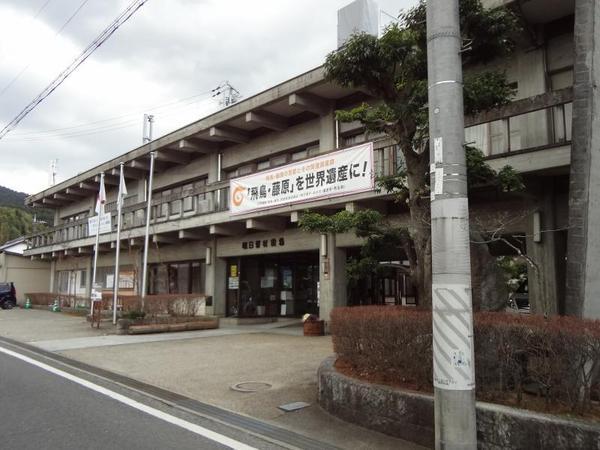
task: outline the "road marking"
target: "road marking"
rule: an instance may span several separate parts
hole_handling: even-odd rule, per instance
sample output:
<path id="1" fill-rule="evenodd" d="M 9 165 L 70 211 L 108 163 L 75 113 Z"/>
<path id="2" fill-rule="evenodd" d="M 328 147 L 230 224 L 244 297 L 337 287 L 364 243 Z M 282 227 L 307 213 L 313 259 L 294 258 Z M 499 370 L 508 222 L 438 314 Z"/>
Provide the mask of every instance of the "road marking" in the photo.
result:
<path id="1" fill-rule="evenodd" d="M 0 346 L 0 352 L 21 360 L 28 363 L 78 384 L 152 416 L 187 430 L 191 432 L 228 447 L 237 450 L 256 450 L 255 448 L 200 426 L 168 414 L 156 409 L 131 399 L 125 396 L 93 383 L 18 353 L 4 348 Z"/>

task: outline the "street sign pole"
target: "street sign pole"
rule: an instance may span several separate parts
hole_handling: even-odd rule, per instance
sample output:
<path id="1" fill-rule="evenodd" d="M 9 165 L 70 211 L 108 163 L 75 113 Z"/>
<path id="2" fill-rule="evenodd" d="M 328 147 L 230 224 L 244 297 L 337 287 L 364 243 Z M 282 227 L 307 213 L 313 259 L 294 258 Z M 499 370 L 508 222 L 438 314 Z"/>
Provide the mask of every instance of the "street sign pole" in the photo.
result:
<path id="1" fill-rule="evenodd" d="M 431 193 L 433 362 L 434 372 L 436 449 L 477 449 L 476 429 L 475 390 L 469 230 L 466 161 L 464 142 L 464 119 L 460 29 L 458 0 L 427 0 L 427 32 Z"/>

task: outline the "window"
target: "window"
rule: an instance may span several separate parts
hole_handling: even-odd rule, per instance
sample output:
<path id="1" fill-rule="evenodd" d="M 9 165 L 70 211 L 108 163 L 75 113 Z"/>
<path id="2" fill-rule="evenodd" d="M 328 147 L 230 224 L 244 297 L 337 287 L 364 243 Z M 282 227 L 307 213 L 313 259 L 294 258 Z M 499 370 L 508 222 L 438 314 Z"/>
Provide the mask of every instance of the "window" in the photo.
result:
<path id="1" fill-rule="evenodd" d="M 280 155 L 272 158 L 271 161 L 271 167 L 275 167 L 283 165 L 287 163 L 288 159 L 288 154 L 283 154 L 285 155 Z"/>
<path id="2" fill-rule="evenodd" d="M 205 264 L 202 260 L 195 262 L 176 262 L 151 265 L 149 269 L 149 278 L 148 293 L 152 295 L 161 294 L 178 294 L 203 293 L 205 282 Z"/>
<path id="3" fill-rule="evenodd" d="M 80 288 L 85 288 L 86 286 L 86 276 L 87 274 L 85 270 L 81 270 L 80 273 L 79 279 L 80 281 L 80 285 L 79 283 Z"/>
<path id="4" fill-rule="evenodd" d="M 296 161 L 307 158 L 308 154 L 308 150 L 304 149 L 306 150 L 303 150 L 292 153 L 291 157 L 292 161 Z"/>
<path id="5" fill-rule="evenodd" d="M 261 161 L 257 163 L 257 170 L 264 170 L 269 168 L 270 166 L 270 161 L 268 160 L 264 161 Z"/>

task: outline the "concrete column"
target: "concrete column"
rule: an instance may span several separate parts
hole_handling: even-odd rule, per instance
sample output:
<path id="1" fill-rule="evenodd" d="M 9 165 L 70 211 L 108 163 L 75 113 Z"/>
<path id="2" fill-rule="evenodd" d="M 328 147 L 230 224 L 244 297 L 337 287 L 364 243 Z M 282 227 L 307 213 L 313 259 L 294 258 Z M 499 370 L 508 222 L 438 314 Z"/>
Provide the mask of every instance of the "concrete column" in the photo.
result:
<path id="1" fill-rule="evenodd" d="M 208 183 L 214 183 L 218 181 L 218 153 L 215 152 L 208 155 L 209 162 L 208 173 Z"/>
<path id="2" fill-rule="evenodd" d="M 56 275 L 56 263 L 53 259 L 50 263 L 50 283 L 49 289 L 50 294 L 55 292 L 55 287 L 56 279 L 55 281 Z"/>
<path id="3" fill-rule="evenodd" d="M 595 0 L 576 0 L 574 37 L 575 43 L 573 122 L 569 202 L 569 224 L 565 311 L 568 314 L 590 318 L 600 318 L 600 231 L 600 147 L 600 93 L 598 89 L 600 85 L 600 4 Z"/>
<path id="4" fill-rule="evenodd" d="M 559 277 L 557 265 L 557 256 L 556 233 L 550 230 L 556 230 L 554 185 L 552 178 L 541 182 L 535 190 L 539 196 L 533 212 L 528 219 L 527 245 L 527 253 L 536 267 L 528 266 L 529 285 L 529 298 L 531 310 L 534 314 L 555 315 L 559 313 L 558 283 Z M 544 231 L 539 233 L 535 231 Z"/>
<path id="5" fill-rule="evenodd" d="M 346 249 L 336 247 L 336 234 L 330 233 L 321 236 L 320 259 L 319 304 L 319 315 L 322 320 L 329 321 L 331 312 L 335 307 L 347 305 L 346 294 L 347 290 L 346 269 Z"/>
<path id="6" fill-rule="evenodd" d="M 226 259 L 217 257 L 217 240 L 214 241 L 207 243 L 207 247 L 211 249 L 210 254 L 211 260 L 206 260 L 206 266 L 205 293 L 212 297 L 212 308 L 207 306 L 207 313 L 219 316 L 226 316 Z"/>
<path id="7" fill-rule="evenodd" d="M 85 270 L 86 272 L 85 294 L 86 298 L 91 296 L 92 284 L 92 280 L 93 260 L 93 256 L 88 257 L 90 258 L 86 258 Z"/>
<path id="8" fill-rule="evenodd" d="M 330 151 L 336 149 L 336 133 L 335 116 L 335 112 L 332 108 L 328 113 L 320 117 L 320 128 L 319 149 L 320 153 Z"/>

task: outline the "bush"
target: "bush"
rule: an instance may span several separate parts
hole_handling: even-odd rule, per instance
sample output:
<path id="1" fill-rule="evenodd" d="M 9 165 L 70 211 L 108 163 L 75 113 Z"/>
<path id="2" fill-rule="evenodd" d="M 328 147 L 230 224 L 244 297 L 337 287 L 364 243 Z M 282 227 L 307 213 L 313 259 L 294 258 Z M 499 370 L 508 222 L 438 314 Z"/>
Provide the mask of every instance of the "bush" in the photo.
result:
<path id="1" fill-rule="evenodd" d="M 481 312 L 474 315 L 476 389 L 478 398 L 493 401 L 511 399 L 522 405 L 525 393 L 542 398 L 546 406 L 555 405 L 577 412 L 589 410 L 594 388 L 593 379 L 597 379 L 600 368 L 600 322 L 569 317 L 554 317 L 546 319 L 540 316 L 528 316 L 516 314 Z M 413 387 L 420 390 L 432 390 L 432 334 L 431 313 L 402 307 L 386 307 L 368 306 L 337 308 L 332 312 L 331 331 L 335 350 L 341 363 L 351 367 L 354 373 L 371 380 Z"/>

